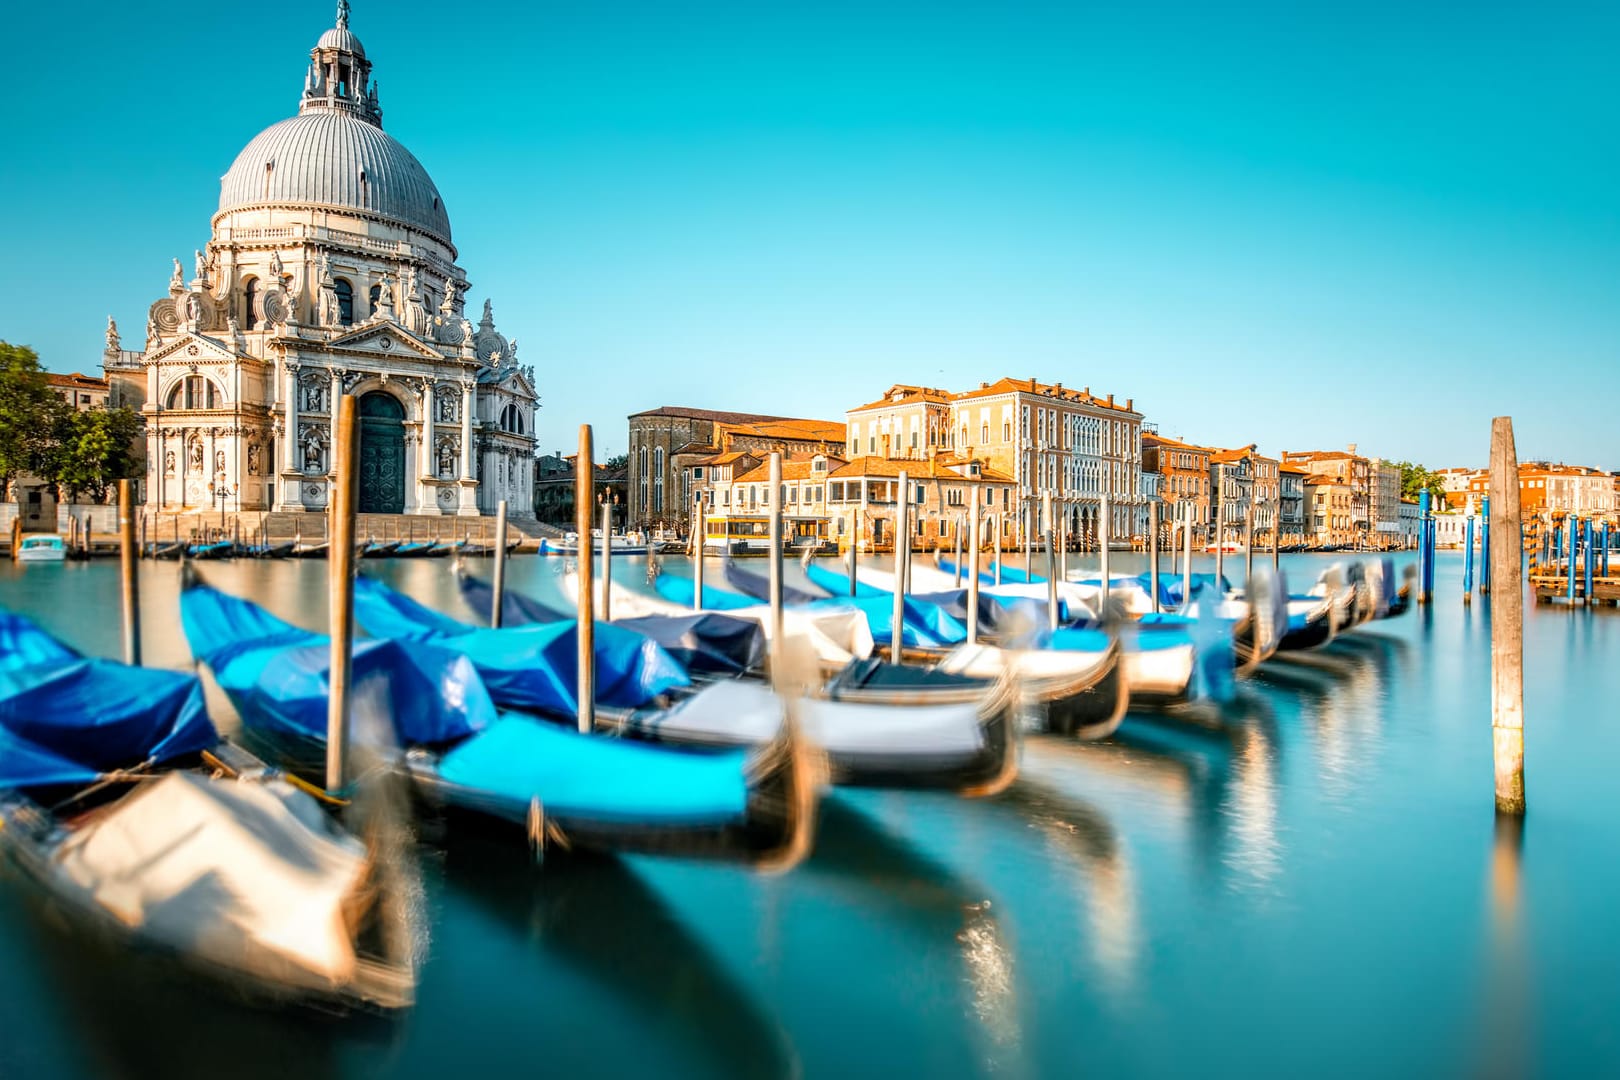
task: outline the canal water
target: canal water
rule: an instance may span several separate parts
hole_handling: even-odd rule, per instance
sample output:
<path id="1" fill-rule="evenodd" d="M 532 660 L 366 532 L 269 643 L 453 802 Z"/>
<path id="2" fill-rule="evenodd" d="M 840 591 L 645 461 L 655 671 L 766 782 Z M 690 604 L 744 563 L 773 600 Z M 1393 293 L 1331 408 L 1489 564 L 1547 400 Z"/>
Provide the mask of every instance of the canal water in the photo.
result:
<path id="1" fill-rule="evenodd" d="M 1613 611 L 1528 610 L 1525 630 L 1528 816 L 1521 832 L 1494 825 L 1489 702 L 1489 604 L 1461 605 L 1461 557 L 1440 554 L 1436 605 L 1346 636 L 1310 659 L 1245 683 L 1240 704 L 1214 724 L 1132 713 L 1113 740 L 1091 746 L 1043 736 L 1026 740 L 1021 778 L 1004 796 L 974 802 L 934 793 L 837 790 L 824 801 L 815 855 L 782 877 L 652 857 L 530 864 L 524 851 L 491 842 L 419 845 L 432 932 L 416 1010 L 395 1023 L 252 1011 L 215 990 L 72 940 L 39 918 L 12 878 L 0 879 L 0 1078 L 247 1077 L 668 1076 L 672 1077 L 1535 1076 L 1620 1075 L 1620 620 Z M 0 604 L 27 613 L 87 652 L 113 656 L 119 645 L 115 563 L 0 568 Z M 239 562 L 207 566 L 209 578 L 313 629 L 325 623 L 325 564 Z M 177 566 L 142 566 L 147 654 L 153 664 L 187 664 L 176 612 Z M 462 612 L 446 563 L 438 560 L 367 563 L 365 568 L 435 607 Z M 508 567 L 511 587 L 555 598 L 560 560 L 518 557 Z M 1297 586 L 1313 580 L 1327 559 L 1292 555 L 1284 563 Z M 642 581 L 643 561 L 615 562 L 620 580 Z"/>

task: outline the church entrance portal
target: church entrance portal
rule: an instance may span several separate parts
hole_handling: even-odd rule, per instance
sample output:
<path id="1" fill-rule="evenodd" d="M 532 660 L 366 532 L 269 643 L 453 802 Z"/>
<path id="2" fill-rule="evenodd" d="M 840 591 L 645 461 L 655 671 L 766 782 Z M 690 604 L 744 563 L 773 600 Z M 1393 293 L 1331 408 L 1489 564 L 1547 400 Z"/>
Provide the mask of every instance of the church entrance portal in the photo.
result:
<path id="1" fill-rule="evenodd" d="M 364 513 L 403 513 L 405 492 L 404 409 L 392 395 L 378 391 L 363 395 L 358 402 L 360 419 L 359 488 L 358 511 Z"/>

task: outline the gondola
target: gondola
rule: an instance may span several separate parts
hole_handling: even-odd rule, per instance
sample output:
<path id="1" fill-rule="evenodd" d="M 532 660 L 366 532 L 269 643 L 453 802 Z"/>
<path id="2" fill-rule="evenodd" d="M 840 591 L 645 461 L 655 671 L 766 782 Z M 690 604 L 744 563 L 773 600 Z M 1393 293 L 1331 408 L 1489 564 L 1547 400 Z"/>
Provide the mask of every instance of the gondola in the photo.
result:
<path id="1" fill-rule="evenodd" d="M 374 754 L 402 747 L 407 772 L 428 800 L 481 821 L 524 825 L 537 853 L 553 847 L 727 858 L 774 869 L 790 867 L 807 853 L 813 834 L 817 785 L 813 760 L 792 726 L 779 723 L 764 746 L 726 754 L 698 753 L 583 734 L 524 715 L 500 713 L 468 655 L 421 642 L 369 638 L 354 644 L 355 737 Z M 328 639 L 288 624 L 249 602 L 194 582 L 181 592 L 182 623 L 195 656 L 210 668 L 249 729 L 300 769 L 322 760 L 326 735 Z M 572 702 L 573 674 L 560 668 L 551 674 L 555 699 Z M 544 692 L 512 672 L 507 688 L 532 696 Z"/>
<path id="2" fill-rule="evenodd" d="M 409 1007 L 414 997 L 418 932 L 397 865 L 381 857 L 381 826 L 365 829 L 369 844 L 346 832 L 310 795 L 239 747 L 220 740 L 208 718 L 196 676 L 80 657 L 20 617 L 5 615 L 0 680 L 0 849 L 26 880 L 41 905 L 89 937 L 158 957 L 215 978 L 252 1001 L 385 1011 Z"/>
<path id="3" fill-rule="evenodd" d="M 617 620 L 617 626 L 647 636 L 664 648 L 693 678 L 732 677 L 762 670 L 766 648 L 764 627 L 757 621 L 716 612 L 689 611 L 672 615 L 653 615 Z M 509 627 L 563 622 L 572 619 L 574 614 L 549 607 L 535 599 L 509 589 L 502 596 L 502 626 Z M 493 611 L 493 588 L 487 583 L 458 566 L 456 576 L 463 600 L 472 611 L 481 613 Z"/>
<path id="4" fill-rule="evenodd" d="M 185 557 L 194 560 L 211 560 L 228 558 L 235 555 L 235 544 L 229 541 L 219 541 L 210 543 L 192 544 L 185 549 Z"/>
<path id="5" fill-rule="evenodd" d="M 392 557 L 401 546 L 401 542 L 379 542 L 372 540 L 366 543 L 359 552 L 360 557 L 370 559 Z"/>
<path id="6" fill-rule="evenodd" d="M 942 672 L 857 659 L 793 705 L 806 738 L 826 754 L 837 783 L 967 789 L 980 793 L 1005 786 L 1016 772 L 1016 693 L 1008 679 Z M 642 704 L 627 703 L 623 687 L 598 710 L 598 722 L 608 729 L 653 740 L 703 746 L 760 746 L 775 737 L 783 702 L 763 682 L 751 681 L 743 692 L 724 689 L 734 679 L 683 692 L 669 680 L 642 684 Z M 506 678 L 507 665 L 555 671 L 567 678 L 567 665 L 547 663 L 521 630 L 480 630 L 459 624 L 375 582 L 357 583 L 357 617 L 362 624 L 429 647 L 451 641 L 478 665 L 493 665 L 485 680 L 499 705 L 517 705 L 514 695 L 529 693 Z M 599 667 L 622 671 L 628 664 L 607 659 L 600 650 L 604 630 L 635 638 L 622 621 L 598 625 Z M 666 690 L 674 691 L 674 704 L 655 699 Z M 539 711 L 567 716 L 554 706 Z M 623 655 L 629 645 L 609 646 Z"/>

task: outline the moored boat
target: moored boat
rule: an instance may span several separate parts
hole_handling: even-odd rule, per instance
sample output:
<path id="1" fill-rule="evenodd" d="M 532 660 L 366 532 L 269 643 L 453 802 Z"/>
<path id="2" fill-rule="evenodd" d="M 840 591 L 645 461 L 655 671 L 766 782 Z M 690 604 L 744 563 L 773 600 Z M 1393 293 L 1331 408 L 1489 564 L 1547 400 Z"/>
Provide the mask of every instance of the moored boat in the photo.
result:
<path id="1" fill-rule="evenodd" d="M 57 534 L 23 535 L 14 556 L 16 562 L 24 563 L 63 562 L 67 556 L 67 550 L 64 538 Z"/>

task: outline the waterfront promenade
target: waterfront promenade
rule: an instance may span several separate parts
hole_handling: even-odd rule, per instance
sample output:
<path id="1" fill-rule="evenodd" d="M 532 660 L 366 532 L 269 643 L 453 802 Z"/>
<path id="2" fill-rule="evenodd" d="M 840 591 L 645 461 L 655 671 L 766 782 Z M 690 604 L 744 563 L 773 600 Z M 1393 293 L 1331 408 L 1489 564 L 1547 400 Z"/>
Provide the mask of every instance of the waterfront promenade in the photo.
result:
<path id="1" fill-rule="evenodd" d="M 553 860 L 536 870 L 521 850 L 419 837 L 429 935 L 417 1009 L 395 1024 L 259 1013 L 38 924 L 12 878 L 0 881 L 0 1076 L 48 1080 L 112 1076 L 371 1077 L 660 1075 L 665 1076 L 1350 1076 L 1605 1075 L 1620 1069 L 1611 1018 L 1620 1013 L 1620 925 L 1611 916 L 1620 856 L 1620 796 L 1609 773 L 1620 738 L 1603 713 L 1620 691 L 1620 618 L 1605 610 L 1527 609 L 1525 627 L 1529 814 L 1520 837 L 1497 833 L 1492 813 L 1488 683 L 1489 603 L 1460 604 L 1461 557 L 1441 553 L 1434 605 L 1348 635 L 1313 658 L 1246 683 L 1237 707 L 1203 723 L 1133 712 L 1112 740 L 1091 746 L 1043 736 L 1026 740 L 1021 777 L 1004 796 L 975 802 L 935 793 L 841 790 L 828 796 L 814 856 L 784 877 L 661 859 Z M 51 567 L 0 565 L 0 601 L 97 655 L 117 653 L 116 564 L 104 561 Z M 325 618 L 325 564 L 239 561 L 204 568 L 215 581 L 313 629 Z M 176 566 L 141 564 L 148 662 L 187 665 L 175 618 Z M 460 611 L 444 562 L 378 562 L 365 568 L 443 610 Z M 508 565 L 509 587 L 555 598 L 561 560 L 517 557 Z M 1285 555 L 1284 566 L 1304 585 L 1329 559 Z M 642 561 L 625 559 L 615 580 L 640 584 Z"/>

